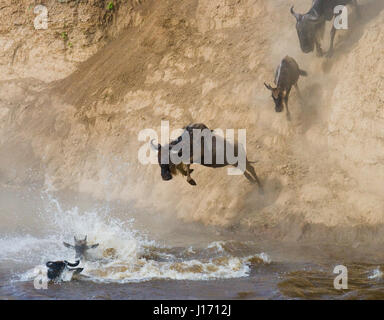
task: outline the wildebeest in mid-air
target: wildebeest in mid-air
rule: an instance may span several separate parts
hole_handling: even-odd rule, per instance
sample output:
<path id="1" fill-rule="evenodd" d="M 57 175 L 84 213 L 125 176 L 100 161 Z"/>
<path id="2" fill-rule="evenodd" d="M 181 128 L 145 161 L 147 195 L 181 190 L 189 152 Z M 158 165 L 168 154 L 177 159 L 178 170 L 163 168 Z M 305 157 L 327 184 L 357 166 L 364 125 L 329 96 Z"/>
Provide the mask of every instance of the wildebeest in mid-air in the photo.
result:
<path id="1" fill-rule="evenodd" d="M 323 53 L 320 42 L 324 35 L 326 21 L 330 21 L 338 15 L 334 13 L 335 6 L 343 5 L 354 4 L 357 10 L 358 16 L 359 14 L 357 0 L 313 0 L 313 4 L 310 10 L 305 14 L 295 13 L 293 5 L 291 8 L 291 14 L 297 19 L 296 27 L 300 43 L 301 49 L 305 54 L 313 51 L 315 46 L 316 46 L 317 55 L 322 57 Z M 326 55 L 329 57 L 333 56 L 334 41 L 336 30 L 334 23 L 331 32 L 330 47 Z"/>
<path id="2" fill-rule="evenodd" d="M 87 252 L 89 249 L 93 249 L 99 246 L 99 244 L 88 245 L 87 241 L 87 237 L 86 235 L 84 239 L 77 239 L 75 235 L 74 238 L 74 245 L 69 244 L 65 242 L 63 242 L 64 246 L 68 248 L 76 250 L 75 251 L 75 259 L 78 260 L 82 260 L 87 258 Z"/>
<path id="3" fill-rule="evenodd" d="M 163 146 L 159 144 L 157 146 L 151 141 L 152 146 L 158 153 L 158 160 L 161 170 L 161 176 L 164 181 L 168 181 L 172 179 L 174 175 L 178 172 L 187 177 L 187 182 L 195 187 L 196 183 L 191 177 L 193 171 L 190 167 L 192 163 L 197 163 L 207 167 L 218 168 L 228 166 L 238 166 L 238 163 L 231 163 L 227 157 L 227 151 L 226 153 L 227 144 L 225 138 L 222 144 L 215 143 L 222 137 L 216 137 L 208 127 L 201 123 L 197 123 L 186 126 L 182 135 L 167 145 Z M 182 162 L 178 164 L 172 163 L 171 154 L 173 153 L 178 154 L 179 157 L 183 158 L 182 148 L 176 148 L 186 140 L 189 141 L 189 145 L 186 145 L 190 150 L 187 163 Z M 245 169 L 243 173 L 246 178 L 253 183 L 257 183 L 261 188 L 261 185 L 256 173 L 250 162 L 245 156 Z M 212 145 L 207 145 L 209 154 L 206 154 L 205 144 L 206 142 L 201 133 L 199 136 L 194 136 L 194 131 L 202 133 L 208 132 L 212 135 L 208 138 L 212 141 Z M 202 150 L 193 150 L 194 139 L 201 139 L 200 144 Z M 239 155 L 239 144 L 236 143 L 232 145 L 233 147 L 234 153 Z M 219 153 L 220 151 L 223 156 L 222 161 L 218 161 L 217 153 Z M 223 149 L 219 150 L 217 145 L 222 145 Z M 187 135 L 189 139 L 182 140 Z"/>
<path id="4" fill-rule="evenodd" d="M 272 93 L 272 97 L 275 103 L 275 112 L 282 112 L 285 106 L 287 113 L 288 120 L 290 119 L 290 115 L 288 107 L 288 102 L 289 96 L 292 86 L 296 86 L 295 87 L 300 96 L 300 92 L 297 83 L 300 76 L 307 76 L 307 72 L 300 69 L 297 63 L 292 57 L 286 56 L 281 62 L 277 69 L 275 73 L 275 81 L 276 88 L 273 88 L 271 85 L 264 83 L 267 89 L 269 89 Z"/>

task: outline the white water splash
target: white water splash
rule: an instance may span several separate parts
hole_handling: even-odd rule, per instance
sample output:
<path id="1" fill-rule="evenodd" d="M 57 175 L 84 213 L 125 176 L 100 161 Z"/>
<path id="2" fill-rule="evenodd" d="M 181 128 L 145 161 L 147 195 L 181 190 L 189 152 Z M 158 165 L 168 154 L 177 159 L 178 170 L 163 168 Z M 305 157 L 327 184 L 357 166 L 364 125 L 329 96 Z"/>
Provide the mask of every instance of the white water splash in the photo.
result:
<path id="1" fill-rule="evenodd" d="M 382 279 L 383 275 L 383 272 L 379 269 L 381 268 L 377 268 L 372 271 L 372 272 L 368 277 L 368 279 Z"/>
<path id="2" fill-rule="evenodd" d="M 200 280 L 223 279 L 245 277 L 249 275 L 252 263 L 256 260 L 260 263 L 271 263 L 269 258 L 265 253 L 244 257 L 236 257 L 227 252 L 223 241 L 210 243 L 205 250 L 215 248 L 215 254 L 210 257 L 201 257 L 197 254 L 198 249 L 190 247 L 181 249 L 175 253 L 175 249 L 162 246 L 144 236 L 132 228 L 132 219 L 125 222 L 110 217 L 109 210 L 105 209 L 83 212 L 76 207 L 65 210 L 55 198 L 48 196 L 48 205 L 45 211 L 41 213 L 46 224 L 41 228 L 46 228 L 47 236 L 40 238 L 29 236 L 0 239 L 0 246 L 8 248 L 0 253 L 0 259 L 12 259 L 32 263 L 38 266 L 43 267 L 47 261 L 63 260 L 74 261 L 74 251 L 64 247 L 63 241 L 73 243 L 73 236 L 80 237 L 87 235 L 88 244 L 100 243 L 98 247 L 89 251 L 91 259 L 82 262 L 80 266 L 85 270 L 80 274 L 81 279 L 100 282 L 120 282 L 118 283 L 145 281 L 153 279 Z M 23 281 L 31 280 L 35 275 L 32 269 L 20 276 L 19 279 Z"/>

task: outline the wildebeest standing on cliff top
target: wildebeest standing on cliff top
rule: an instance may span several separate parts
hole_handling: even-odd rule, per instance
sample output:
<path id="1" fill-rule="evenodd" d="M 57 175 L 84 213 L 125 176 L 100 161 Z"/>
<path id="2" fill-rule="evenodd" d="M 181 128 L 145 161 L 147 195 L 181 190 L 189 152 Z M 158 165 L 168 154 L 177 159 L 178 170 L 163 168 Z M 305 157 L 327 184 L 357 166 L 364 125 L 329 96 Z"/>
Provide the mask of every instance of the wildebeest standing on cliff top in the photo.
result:
<path id="1" fill-rule="evenodd" d="M 187 182 L 192 185 L 196 185 L 196 182 L 192 179 L 190 175 L 193 171 L 190 167 L 192 163 L 198 163 L 206 167 L 217 168 L 228 166 L 236 166 L 237 164 L 230 163 L 227 158 L 227 154 L 226 149 L 227 145 L 225 140 L 220 144 L 215 143 L 222 137 L 216 137 L 206 125 L 199 123 L 186 126 L 182 135 L 167 145 L 161 146 L 159 143 L 156 147 L 151 140 L 152 147 L 158 151 L 158 160 L 161 170 L 161 176 L 164 181 L 171 180 L 173 176 L 178 172 L 187 177 Z M 172 163 L 170 153 L 176 153 L 182 158 L 182 149 L 176 148 L 178 145 L 182 144 L 185 140 L 190 142 L 187 146 L 190 150 L 187 163 L 176 164 Z M 257 183 L 261 187 L 260 182 L 250 161 L 245 156 L 245 170 L 243 173 L 246 178 L 253 183 Z M 193 150 L 194 140 L 201 138 L 200 145 L 202 150 Z M 211 135 L 209 138 L 212 142 L 211 146 L 205 145 L 206 141 L 201 134 L 208 133 Z M 239 154 L 239 144 L 233 144 L 235 154 Z M 223 155 L 223 161 L 217 161 L 217 152 Z M 225 149 L 221 150 L 217 149 L 217 145 L 222 145 Z M 194 136 L 194 132 L 200 132 L 199 136 Z M 190 139 L 183 139 L 186 135 Z M 208 147 L 208 154 L 206 154 L 207 150 L 206 147 Z"/>
<path id="2" fill-rule="evenodd" d="M 287 113 L 288 120 L 290 117 L 288 106 L 288 101 L 290 92 L 293 84 L 300 95 L 300 92 L 297 83 L 300 76 L 307 76 L 307 72 L 300 69 L 297 63 L 292 57 L 286 56 L 281 62 L 276 71 L 274 83 L 275 81 L 276 89 L 265 83 L 266 88 L 272 91 L 272 97 L 275 103 L 275 112 L 282 112 L 285 106 Z"/>
<path id="3" fill-rule="evenodd" d="M 334 12 L 335 7 L 341 5 L 347 5 L 353 2 L 359 15 L 357 0 L 313 0 L 312 8 L 305 14 L 295 13 L 293 5 L 291 8 L 291 13 L 297 20 L 296 26 L 301 48 L 304 53 L 308 53 L 313 51 L 315 46 L 316 46 L 317 55 L 322 57 L 323 53 L 320 42 L 323 37 L 325 28 L 326 21 L 331 21 L 336 16 Z M 333 53 L 334 37 L 335 39 L 336 29 L 334 24 L 331 31 L 330 47 L 327 53 L 327 57 L 331 57 Z"/>

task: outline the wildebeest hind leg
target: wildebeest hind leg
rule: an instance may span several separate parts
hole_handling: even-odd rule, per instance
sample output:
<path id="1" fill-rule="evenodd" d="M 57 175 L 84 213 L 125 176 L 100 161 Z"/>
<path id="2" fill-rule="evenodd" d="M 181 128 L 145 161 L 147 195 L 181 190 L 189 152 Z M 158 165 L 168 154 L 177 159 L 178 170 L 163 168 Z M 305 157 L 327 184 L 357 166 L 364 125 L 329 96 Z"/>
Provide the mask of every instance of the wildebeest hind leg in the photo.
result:
<path id="1" fill-rule="evenodd" d="M 326 55 L 326 57 L 330 58 L 331 57 L 332 57 L 334 49 L 334 41 L 336 33 L 336 29 L 334 25 L 333 26 L 331 32 L 330 48 L 329 49 Z"/>
<path id="2" fill-rule="evenodd" d="M 244 171 L 243 175 L 244 173 L 244 175 L 247 179 L 249 181 L 252 183 L 256 183 L 257 182 L 253 176 L 251 176 L 251 174 L 246 171 Z"/>
<path id="3" fill-rule="evenodd" d="M 248 174 L 249 178 L 252 174 L 252 182 L 256 182 L 261 189 L 262 187 L 261 183 L 257 175 L 255 170 L 251 164 L 250 164 L 248 160 L 247 159 L 246 169 L 247 171 L 246 170 L 244 173 L 248 180 L 250 180 L 247 176 L 247 174 Z M 249 174 L 246 172 L 248 171 L 251 174 Z"/>
<path id="4" fill-rule="evenodd" d="M 286 98 L 285 99 L 285 104 L 286 112 L 287 120 L 290 121 L 291 119 L 291 118 L 288 106 L 288 97 L 289 93 L 288 93 Z"/>
<path id="5" fill-rule="evenodd" d="M 190 184 L 194 186 L 196 186 L 196 182 L 192 179 L 190 175 L 193 170 L 190 169 L 190 165 L 188 165 L 186 166 L 187 174 L 187 182 Z"/>

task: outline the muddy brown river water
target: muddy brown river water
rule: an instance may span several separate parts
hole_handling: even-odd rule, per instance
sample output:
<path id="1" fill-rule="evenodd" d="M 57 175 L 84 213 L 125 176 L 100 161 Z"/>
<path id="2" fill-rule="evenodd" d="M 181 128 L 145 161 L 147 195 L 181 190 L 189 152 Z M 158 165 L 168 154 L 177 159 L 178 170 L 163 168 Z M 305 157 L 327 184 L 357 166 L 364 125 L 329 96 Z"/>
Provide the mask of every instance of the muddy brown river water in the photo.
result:
<path id="1" fill-rule="evenodd" d="M 167 220 L 158 219 L 151 215 L 152 227 L 148 229 L 148 221 L 140 218 L 140 213 L 134 212 L 127 213 L 126 209 L 110 204 L 95 203 L 91 209 L 88 202 L 72 198 L 80 206 L 64 205 L 65 201 L 48 193 L 27 193 L 6 189 L 1 192 L 2 205 L 0 209 L 2 221 L 0 237 L 0 299 L 384 299 L 381 258 L 375 251 L 367 249 L 358 251 L 345 247 L 315 244 L 289 244 L 279 241 L 256 239 L 253 234 L 237 233 Z M 39 270 L 43 270 L 45 262 L 52 260 L 73 260 L 73 253 L 62 245 L 63 241 L 71 241 L 74 235 L 86 235 L 90 242 L 100 243 L 89 261 L 82 262 L 83 272 L 78 278 L 48 285 L 48 289 L 36 289 L 34 283 Z M 348 270 L 348 290 L 338 290 L 334 289 L 334 268 L 338 265 L 345 265 Z M 114 254 L 109 256 L 110 248 Z"/>

